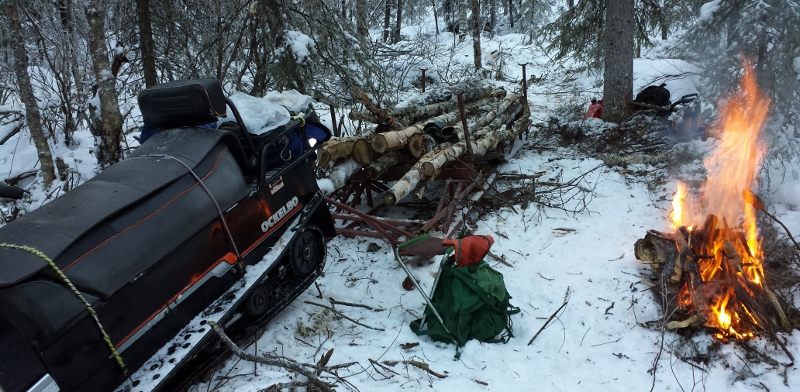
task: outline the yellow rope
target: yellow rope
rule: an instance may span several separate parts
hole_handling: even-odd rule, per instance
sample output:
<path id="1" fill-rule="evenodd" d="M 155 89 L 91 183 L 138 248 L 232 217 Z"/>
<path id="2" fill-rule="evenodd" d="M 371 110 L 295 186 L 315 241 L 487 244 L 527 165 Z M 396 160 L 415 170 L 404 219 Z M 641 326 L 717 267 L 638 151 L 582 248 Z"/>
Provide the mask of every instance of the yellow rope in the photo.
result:
<path id="1" fill-rule="evenodd" d="M 96 313 L 92 307 L 61 270 L 52 260 L 39 250 L 31 247 L 4 243 L 0 243 L 0 247 L 21 250 L 29 252 L 43 259 L 66 284 L 84 305 L 88 310 L 98 328 L 103 336 L 103 340 L 105 341 L 117 363 L 123 371 L 126 377 L 128 375 L 127 370 L 121 357 L 112 343 L 110 338 L 102 326 L 98 318 Z"/>
<path id="2" fill-rule="evenodd" d="M 300 113 L 296 114 L 298 115 L 291 116 L 291 119 L 296 120 L 301 122 L 301 127 L 305 126 L 305 122 L 306 123 L 304 114 L 302 112 Z"/>

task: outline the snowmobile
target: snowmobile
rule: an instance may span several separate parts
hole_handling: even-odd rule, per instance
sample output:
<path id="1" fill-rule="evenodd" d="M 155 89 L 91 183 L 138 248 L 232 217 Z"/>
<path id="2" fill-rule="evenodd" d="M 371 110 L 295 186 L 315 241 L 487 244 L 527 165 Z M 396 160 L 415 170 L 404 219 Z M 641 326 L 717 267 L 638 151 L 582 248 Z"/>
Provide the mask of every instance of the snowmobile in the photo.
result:
<path id="1" fill-rule="evenodd" d="M 697 138 L 706 139 L 705 129 L 699 94 L 695 93 L 684 95 L 674 102 L 670 101 L 671 93 L 666 87 L 666 82 L 658 86 L 647 86 L 638 93 L 634 100 L 634 104 L 638 110 L 648 109 L 656 111 L 656 117 L 669 127 L 667 131 L 671 143 L 681 143 Z"/>
<path id="2" fill-rule="evenodd" d="M 260 135 L 250 135 L 232 101 L 225 96 L 216 78 L 165 83 L 142 91 L 138 98 L 146 127 L 159 130 L 126 158 L 79 186 L 0 229 L 0 392 L 155 390 L 212 337 L 211 320 L 224 327 L 257 319 L 265 313 L 274 314 L 311 284 L 324 266 L 327 239 L 335 235 L 333 220 L 315 180 L 315 152 L 310 141 L 312 133 L 319 144 L 331 135 L 325 127 L 313 121 L 313 111 Z M 237 120 L 217 129 L 204 126 L 226 115 L 228 107 Z"/>

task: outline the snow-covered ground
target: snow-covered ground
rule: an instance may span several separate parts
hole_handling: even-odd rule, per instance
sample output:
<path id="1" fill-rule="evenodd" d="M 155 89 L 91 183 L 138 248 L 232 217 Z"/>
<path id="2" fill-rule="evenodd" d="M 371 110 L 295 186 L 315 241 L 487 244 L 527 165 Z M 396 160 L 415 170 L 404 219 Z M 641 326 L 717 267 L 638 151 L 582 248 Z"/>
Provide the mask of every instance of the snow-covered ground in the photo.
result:
<path id="1" fill-rule="evenodd" d="M 647 268 L 633 256 L 633 244 L 650 229 L 666 230 L 675 181 L 666 177 L 664 183 L 648 184 L 635 174 L 636 170 L 653 171 L 652 167 L 607 168 L 593 158 L 577 157 L 571 149 L 540 149 L 528 139 L 508 163 L 499 167 L 498 172 L 528 174 L 544 171 L 544 178 L 560 176 L 565 181 L 587 174 L 580 185 L 592 190 L 586 211 L 575 214 L 536 206 L 505 208 L 483 217 L 476 225 L 476 234 L 490 234 L 497 240 L 491 252 L 508 260 L 512 267 L 493 261 L 492 265 L 504 275 L 513 303 L 523 311 L 512 317 L 515 337 L 506 344 L 488 344 L 470 340 L 459 359 L 454 361 L 455 347 L 414 335 L 408 324 L 420 316 L 425 304 L 417 291 L 405 291 L 400 285 L 406 275 L 394 260 L 390 245 L 376 240 L 337 238 L 329 243 L 328 265 L 316 288 L 311 288 L 270 323 L 263 337 L 247 350 L 277 354 L 313 364 L 329 349 L 335 349 L 329 365 L 356 362 L 338 373 L 352 385 L 340 385 L 338 390 L 387 391 L 418 389 L 478 391 L 482 390 L 627 391 L 752 390 L 789 391 L 800 373 L 780 349 L 760 338 L 750 343 L 781 363 L 775 367 L 744 362 L 745 352 L 740 346 L 718 343 L 707 335 L 693 338 L 697 352 L 691 354 L 678 335 L 643 326 L 660 318 L 660 309 L 640 274 Z M 534 47 L 522 45 L 523 36 L 512 35 L 485 42 L 488 47 L 508 48 L 509 64 L 529 63 L 528 74 L 549 76 L 528 89 L 534 120 L 545 120 L 559 106 L 574 104 L 584 108 L 589 98 L 600 96 L 602 89 L 588 76 L 567 83 Z M 232 357 L 209 383 L 195 386 L 194 390 L 255 391 L 300 377 L 281 369 L 244 362 Z M 675 98 L 697 91 L 692 65 L 676 59 L 636 59 L 634 92 L 650 84 L 666 83 Z M 327 303 L 326 298 L 363 304 L 383 311 L 337 306 L 342 313 L 380 331 L 356 325 L 304 301 Z M 412 262 L 412 272 L 427 292 L 432 284 L 439 259 Z M 439 379 L 415 367 L 399 364 L 390 368 L 395 372 L 371 365 L 371 361 L 419 360 L 447 378 Z M 782 189 L 773 195 L 772 202 L 790 201 L 798 180 L 788 175 Z M 563 302 L 566 294 L 569 303 L 554 321 L 529 346 L 528 342 Z M 796 222 L 796 207 L 785 203 L 774 207 L 787 222 Z M 800 334 L 796 331 L 785 337 L 794 356 L 800 355 L 797 345 Z M 714 150 L 715 140 L 693 142 L 693 147 L 702 151 Z M 713 350 L 709 363 L 681 359 Z M 513 82 L 521 80 L 521 70 L 510 66 L 505 72 Z M 701 162 L 695 161 L 684 171 L 690 173 Z M 381 250 L 369 252 L 369 244 L 377 243 Z M 412 348 L 403 348 L 408 343 L 420 343 Z"/>
<path id="2" fill-rule="evenodd" d="M 277 354 L 313 364 L 329 349 L 335 349 L 329 365 L 356 362 L 338 372 L 349 383 L 336 390 L 387 391 L 418 389 L 477 391 L 487 390 L 620 391 L 758 390 L 787 391 L 795 389 L 800 372 L 780 349 L 759 338 L 751 343 L 780 363 L 774 366 L 744 363 L 745 351 L 737 345 L 723 345 L 707 363 L 681 360 L 687 352 L 678 335 L 642 326 L 659 318 L 661 311 L 640 275 L 645 266 L 633 256 L 633 244 L 650 229 L 667 230 L 670 201 L 676 185 L 671 178 L 661 183 L 647 183 L 634 173 L 651 167 L 608 168 L 596 159 L 576 156 L 569 148 L 541 149 L 531 139 L 518 143 L 516 154 L 498 168 L 498 172 L 528 174 L 545 171 L 542 178 L 559 177 L 563 182 L 586 174 L 580 185 L 591 190 L 586 210 L 575 214 L 531 204 L 527 207 L 504 208 L 482 217 L 475 229 L 476 234 L 490 234 L 497 240 L 491 251 L 511 263 L 512 267 L 489 260 L 504 276 L 513 304 L 523 310 L 512 317 L 514 337 L 506 344 L 467 343 L 459 360 L 454 360 L 455 347 L 414 335 L 408 324 L 421 315 L 424 305 L 419 293 L 401 288 L 405 273 L 394 261 L 390 245 L 376 240 L 337 238 L 330 242 L 325 274 L 317 280 L 319 289 L 312 287 L 272 321 L 261 338 L 246 349 L 252 352 Z M 522 78 L 521 63 L 528 63 L 528 75 L 546 76 L 528 89 L 533 121 L 543 121 L 568 104 L 585 109 L 589 99 L 603 92 L 592 77 L 569 75 L 549 62 L 536 46 L 524 45 L 524 36 L 510 35 L 483 40 L 485 47 L 504 50 L 507 82 L 501 83 L 513 90 Z M 297 375 L 282 369 L 230 359 L 209 383 L 193 386 L 193 391 L 259 391 L 271 385 L 298 379 Z M 674 97 L 696 92 L 691 64 L 670 59 L 636 59 L 634 92 L 650 84 L 666 82 Z M 794 232 L 800 232 L 798 205 L 793 199 L 800 184 L 797 173 L 790 166 L 782 183 L 769 190 L 771 207 Z M 35 148 L 24 133 L 0 146 L 0 174 L 14 176 L 37 167 Z M 54 154 L 68 159 L 81 183 L 91 176 L 95 158 L 88 153 L 93 141 L 87 132 L 75 135 L 81 146 L 69 150 L 57 145 Z M 339 311 L 378 331 L 354 324 L 304 301 L 327 303 L 326 298 L 367 305 L 380 311 L 338 306 Z M 431 287 L 439 259 L 412 262 L 411 271 L 426 290 Z M 370 361 L 419 360 L 447 378 L 436 378 L 418 368 L 400 364 L 390 367 L 394 372 L 372 366 Z M 450 61 L 471 65 L 471 43 L 459 45 Z M 567 297 L 568 303 L 556 320 L 529 345 L 529 341 Z M 46 201 L 46 193 L 27 181 L 34 209 Z M 719 344 L 712 338 L 699 336 L 693 339 L 700 354 Z M 787 337 L 789 350 L 800 359 L 800 332 L 795 331 Z M 714 140 L 694 143 L 701 149 L 714 149 Z M 380 246 L 378 251 L 367 251 L 372 242 Z M 442 43 L 454 40 L 442 33 Z M 406 350 L 405 343 L 420 343 Z"/>

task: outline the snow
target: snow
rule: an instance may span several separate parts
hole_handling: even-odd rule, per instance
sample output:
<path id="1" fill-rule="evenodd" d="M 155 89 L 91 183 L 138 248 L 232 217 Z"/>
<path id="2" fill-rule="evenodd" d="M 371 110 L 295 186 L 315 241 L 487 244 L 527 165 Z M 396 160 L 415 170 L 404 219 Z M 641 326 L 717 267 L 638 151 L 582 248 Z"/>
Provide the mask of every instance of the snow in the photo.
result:
<path id="1" fill-rule="evenodd" d="M 700 9 L 700 13 L 699 20 L 702 21 L 706 21 L 710 20 L 715 12 L 719 10 L 721 0 L 714 0 L 709 2 L 702 5 Z"/>
<path id="2" fill-rule="evenodd" d="M 298 31 L 290 31 L 292 30 L 286 32 L 287 45 L 289 46 L 297 63 L 301 65 L 306 63 L 309 59 L 311 51 L 315 46 L 312 38 Z"/>
<path id="3" fill-rule="evenodd" d="M 570 214 L 558 209 L 512 206 L 480 218 L 474 233 L 491 235 L 497 240 L 491 251 L 511 263 L 512 267 L 487 259 L 504 275 L 512 304 L 523 310 L 512 318 L 515 336 L 507 344 L 467 343 L 459 360 L 454 360 L 455 347 L 414 335 L 408 324 L 421 315 L 425 303 L 417 291 L 405 291 L 400 285 L 406 275 L 393 259 L 392 247 L 379 240 L 336 237 L 328 244 L 329 254 L 324 275 L 317 279 L 318 289 L 312 287 L 272 321 L 256 344 L 246 347 L 249 352 L 278 354 L 308 363 L 315 363 L 323 353 L 335 349 L 330 364 L 357 363 L 337 372 L 357 391 L 395 391 L 420 389 L 477 391 L 496 390 L 612 391 L 631 390 L 688 390 L 789 391 L 800 373 L 780 349 L 759 338 L 750 344 L 786 366 L 788 386 L 780 373 L 766 365 L 744 364 L 742 348 L 724 344 L 708 364 L 681 361 L 680 357 L 689 356 L 678 335 L 642 325 L 660 318 L 660 308 L 641 276 L 646 267 L 633 256 L 633 243 L 651 229 L 668 231 L 669 201 L 676 188 L 674 179 L 653 186 L 630 173 L 655 170 L 643 165 L 609 168 L 593 158 L 575 156 L 569 149 L 540 150 L 529 141 L 515 144 L 517 153 L 498 172 L 528 174 L 544 172 L 543 179 L 567 181 L 585 175 L 580 184 L 585 189 L 592 189 L 586 211 Z M 572 102 L 584 109 L 588 102 L 585 95 L 562 94 L 563 85 L 548 68 L 547 60 L 534 49 L 515 42 L 483 43 L 511 49 L 509 64 L 529 63 L 528 74 L 549 75 L 553 80 L 529 87 L 533 119 L 546 120 L 554 107 Z M 258 391 L 272 384 L 304 379 L 279 368 L 251 364 L 232 358 L 209 382 L 196 385 L 191 391 Z M 692 65 L 676 59 L 636 59 L 634 67 L 635 91 L 651 84 L 666 83 L 674 98 L 697 92 L 698 78 Z M 336 307 L 351 318 L 384 331 L 368 329 L 330 315 L 303 301 L 323 302 L 318 293 L 341 301 L 363 304 L 383 311 L 346 307 Z M 409 260 L 413 274 L 427 292 L 431 289 L 439 258 Z M 370 366 L 370 361 L 420 360 L 447 378 L 437 379 L 416 368 L 400 365 L 391 367 L 395 374 Z M 317 181 L 325 194 L 336 188 L 333 182 L 351 173 L 357 166 L 352 162 L 337 166 L 327 179 Z M 787 179 L 775 199 L 792 200 L 800 187 L 800 180 Z M 530 344 L 530 340 L 563 301 L 567 292 L 569 301 L 562 314 Z M 789 208 L 778 211 L 795 229 L 800 229 L 800 212 Z M 692 340 L 701 353 L 718 344 L 706 334 Z M 689 142 L 688 148 L 706 152 L 717 146 L 713 140 Z M 782 334 L 795 357 L 800 354 L 797 344 L 800 333 Z M 600 91 L 589 77 L 575 79 L 576 89 Z M 690 178 L 703 163 L 697 160 L 686 165 L 678 174 Z M 509 79 L 520 81 L 521 68 L 508 67 Z M 608 125 L 597 119 L 590 120 L 595 132 L 601 132 Z M 469 45 L 453 57 L 469 62 Z M 404 105 L 414 104 L 417 96 L 403 100 Z M 415 348 L 403 349 L 404 343 L 420 343 Z M 378 251 L 367 250 L 372 242 L 380 246 Z M 576 203 L 566 209 L 581 209 Z"/>
<path id="4" fill-rule="evenodd" d="M 798 79 L 800 79 L 800 57 L 797 57 L 793 59 L 793 69 L 798 75 Z"/>
<path id="5" fill-rule="evenodd" d="M 740 345 L 724 344 L 708 363 L 681 361 L 687 354 L 678 335 L 642 325 L 660 318 L 660 309 L 640 275 L 646 267 L 633 257 L 633 243 L 651 229 L 668 230 L 669 201 L 675 189 L 674 177 L 653 184 L 642 181 L 633 172 L 656 170 L 649 166 L 606 167 L 593 158 L 577 156 L 568 148 L 540 148 L 534 138 L 515 143 L 515 153 L 497 172 L 527 174 L 543 172 L 543 179 L 565 182 L 585 175 L 579 184 L 590 192 L 586 210 L 576 213 L 534 205 L 504 207 L 481 218 L 474 232 L 495 237 L 492 253 L 505 258 L 512 267 L 487 259 L 504 277 L 514 305 L 523 311 L 512 317 L 514 337 L 507 344 L 467 343 L 459 360 L 454 360 L 455 347 L 415 335 L 407 325 L 421 315 L 425 303 L 417 291 L 405 291 L 400 285 L 406 275 L 393 259 L 392 247 L 379 240 L 336 237 L 329 244 L 325 274 L 317 279 L 318 290 L 327 298 L 368 305 L 381 311 L 349 307 L 337 307 L 346 315 L 383 331 L 371 330 L 335 317 L 303 301 L 325 302 L 313 286 L 269 323 L 257 343 L 246 347 L 250 352 L 275 353 L 306 363 L 315 363 L 324 351 L 335 349 L 329 365 L 357 362 L 338 371 L 352 386 L 339 385 L 336 390 L 391 391 L 424 389 L 474 391 L 494 390 L 613 391 L 644 390 L 667 391 L 792 391 L 800 373 L 782 351 L 760 338 L 750 344 L 785 366 L 784 375 L 769 366 L 742 362 L 747 353 Z M 525 35 L 513 34 L 483 40 L 485 48 L 500 48 L 508 55 L 505 87 L 514 92 L 522 77 L 520 63 L 528 63 L 527 74 L 544 78 L 528 90 L 534 122 L 539 123 L 569 106 L 585 110 L 590 98 L 603 91 L 592 76 L 570 74 L 552 63 L 535 45 L 524 45 Z M 230 359 L 207 383 L 196 385 L 191 391 L 260 391 L 276 383 L 303 379 L 287 370 Z M 262 133 L 289 121 L 289 111 L 304 107 L 309 98 L 291 91 L 259 98 L 240 93 L 230 95 L 251 132 Z M 636 59 L 634 66 L 634 92 L 648 85 L 666 82 L 674 98 L 698 91 L 693 65 L 679 59 Z M 779 180 L 764 195 L 771 209 L 795 233 L 800 233 L 800 174 L 793 169 L 799 162 L 790 162 L 770 174 Z M 38 168 L 38 157 L 26 129 L 0 147 L 0 178 L 13 177 Z M 94 138 L 84 129 L 74 135 L 78 145 L 70 148 L 54 144 L 54 156 L 63 157 L 74 170 L 77 184 L 92 176 L 96 159 L 90 152 Z M 393 366 L 394 374 L 371 367 L 369 360 L 419 360 L 448 377 L 439 380 L 414 367 Z M 457 47 L 445 64 L 429 64 L 429 74 L 447 75 L 449 67 L 472 64 L 469 39 Z M 426 291 L 430 290 L 439 259 L 409 259 L 412 273 Z M 359 166 L 349 161 L 317 184 L 328 195 Z M 290 32 L 290 46 L 299 64 L 307 60 L 314 43 L 302 33 Z M 39 177 L 22 184 L 31 192 L 31 210 L 46 202 L 48 190 L 42 189 Z M 564 310 L 531 344 L 527 344 L 566 297 L 570 300 Z M 800 331 L 782 335 L 794 356 L 800 358 Z M 692 339 L 700 353 L 719 343 L 705 335 Z M 703 4 L 700 17 L 708 20 L 719 7 L 719 0 Z M 709 150 L 715 147 L 712 140 L 692 143 L 694 149 Z M 701 164 L 698 160 L 681 169 L 678 174 L 689 175 Z M 449 32 L 439 35 L 446 48 L 455 41 Z M 600 120 L 588 120 L 599 133 L 605 125 Z M 794 59 L 794 70 L 800 74 L 800 57 Z M 378 244 L 378 251 L 368 251 L 370 243 Z M 414 29 L 404 27 L 403 34 L 413 34 Z M 406 350 L 403 343 L 420 343 Z"/>

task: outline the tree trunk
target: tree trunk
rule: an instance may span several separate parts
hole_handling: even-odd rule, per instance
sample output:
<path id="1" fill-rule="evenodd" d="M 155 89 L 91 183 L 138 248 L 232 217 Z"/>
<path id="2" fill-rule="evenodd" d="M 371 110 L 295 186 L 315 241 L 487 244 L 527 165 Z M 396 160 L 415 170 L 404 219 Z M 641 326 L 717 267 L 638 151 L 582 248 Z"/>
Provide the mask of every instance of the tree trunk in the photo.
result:
<path id="1" fill-rule="evenodd" d="M 44 134 L 37 102 L 33 90 L 28 72 L 28 60 L 18 12 L 19 6 L 15 1 L 6 1 L 4 9 L 10 25 L 12 51 L 14 55 L 14 69 L 20 94 L 20 98 L 23 102 L 26 110 L 26 119 L 40 162 L 44 186 L 46 189 L 55 180 L 55 173 L 53 160 L 48 141 Z"/>
<path id="2" fill-rule="evenodd" d="M 401 0 L 397 0 L 396 19 L 393 33 L 392 42 L 395 44 L 399 42 L 401 38 L 402 15 L 403 1 Z"/>
<path id="3" fill-rule="evenodd" d="M 497 19 L 497 0 L 490 0 L 490 24 L 489 22 L 490 32 L 491 36 L 494 36 L 494 31 L 496 27 Z"/>
<path id="4" fill-rule="evenodd" d="M 508 9 L 509 23 L 511 28 L 515 27 L 514 26 L 514 9 L 513 0 L 508 0 Z"/>
<path id="5" fill-rule="evenodd" d="M 573 8 L 575 4 L 575 0 L 567 0 L 567 4 L 569 9 Z"/>
<path id="6" fill-rule="evenodd" d="M 295 58 L 292 50 L 287 45 L 283 3 L 276 0 L 265 0 L 268 25 L 274 39 L 274 45 L 272 49 L 281 52 L 278 56 L 278 62 L 276 72 L 273 72 L 274 84 L 276 89 L 283 90 L 287 90 L 294 89 L 303 94 L 307 93 L 306 81 L 304 75 L 304 71 L 305 65 L 299 64 Z"/>
<path id="7" fill-rule="evenodd" d="M 367 21 L 368 10 L 368 6 L 369 2 L 366 0 L 357 0 L 355 13 L 357 32 L 360 36 L 369 38 L 369 33 Z"/>
<path id="8" fill-rule="evenodd" d="M 472 26 L 473 48 L 474 65 L 476 70 L 480 70 L 482 67 L 481 44 L 480 42 L 481 28 L 480 5 L 480 0 L 470 0 L 472 15 Z"/>
<path id="9" fill-rule="evenodd" d="M 435 25 L 435 32 L 437 36 L 439 35 L 440 31 L 438 21 L 438 14 L 436 0 L 431 0 L 432 2 L 432 6 L 434 19 Z"/>
<path id="10" fill-rule="evenodd" d="M 604 75 L 603 120 L 611 122 L 621 122 L 627 119 L 632 113 L 632 109 L 627 103 L 632 100 L 633 81 L 632 76 L 633 71 L 634 39 L 634 0 L 608 0 L 606 12 Z"/>
<path id="11" fill-rule="evenodd" d="M 386 43 L 389 41 L 390 25 L 392 5 L 392 0 L 386 0 L 385 3 L 384 14 L 383 37 L 383 42 Z"/>
<path id="12" fill-rule="evenodd" d="M 455 6 L 457 7 L 457 25 L 458 25 L 457 29 L 459 38 L 459 42 L 463 41 L 469 31 L 468 26 L 467 15 L 467 11 L 468 5 L 464 2 L 455 2 Z"/>
<path id="13" fill-rule="evenodd" d="M 150 15 L 150 0 L 137 0 L 137 10 L 139 33 L 139 39 L 142 58 L 143 70 L 146 87 L 151 87 L 158 83 L 155 61 L 154 46 L 152 32 L 152 25 Z"/>
<path id="14" fill-rule="evenodd" d="M 99 117 L 97 113 L 97 107 L 90 106 L 91 126 L 92 132 L 95 137 L 95 153 L 100 167 L 106 167 L 122 159 L 121 137 L 122 129 L 122 118 L 120 112 L 117 94 L 115 88 L 115 80 L 111 71 L 105 41 L 105 3 L 96 1 L 90 1 L 86 10 L 87 18 L 90 27 L 89 36 L 89 47 L 97 89 L 96 93 L 99 98 L 100 110 Z"/>

